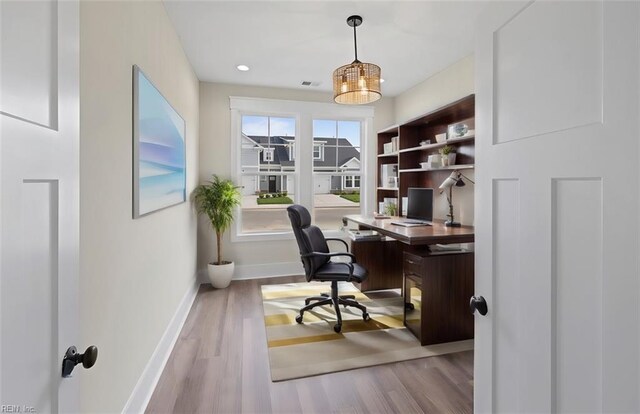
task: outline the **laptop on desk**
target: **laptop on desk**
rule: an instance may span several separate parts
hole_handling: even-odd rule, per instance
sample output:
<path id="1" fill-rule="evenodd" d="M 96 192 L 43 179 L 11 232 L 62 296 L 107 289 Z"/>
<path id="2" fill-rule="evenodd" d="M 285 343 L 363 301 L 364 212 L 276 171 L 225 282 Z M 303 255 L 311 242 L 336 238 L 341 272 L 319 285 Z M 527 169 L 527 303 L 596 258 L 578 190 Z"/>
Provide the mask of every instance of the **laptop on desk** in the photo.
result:
<path id="1" fill-rule="evenodd" d="M 412 188 L 408 188 L 408 202 L 406 219 L 402 219 L 391 221 L 391 224 L 405 227 L 428 226 L 432 225 L 433 205 L 433 189 L 429 188 Z"/>

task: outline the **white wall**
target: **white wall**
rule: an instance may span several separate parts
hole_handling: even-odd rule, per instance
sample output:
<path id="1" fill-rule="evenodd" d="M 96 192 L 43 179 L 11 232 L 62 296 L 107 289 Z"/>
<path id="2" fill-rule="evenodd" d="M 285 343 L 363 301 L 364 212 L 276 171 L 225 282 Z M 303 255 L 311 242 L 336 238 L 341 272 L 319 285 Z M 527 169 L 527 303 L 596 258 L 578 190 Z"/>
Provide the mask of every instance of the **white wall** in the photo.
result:
<path id="1" fill-rule="evenodd" d="M 80 14 L 81 28 L 81 184 L 81 314 L 82 348 L 94 343 L 99 349 L 99 359 L 90 372 L 83 372 L 82 412 L 121 412 L 183 296 L 194 283 L 196 271 L 196 242 L 197 220 L 189 202 L 134 220 L 132 216 L 132 64 L 138 64 L 186 121 L 187 188 L 190 193 L 197 183 L 198 119 L 198 82 L 160 1 L 131 2 L 102 1 L 98 2 L 81 2 Z"/>
<path id="2" fill-rule="evenodd" d="M 396 97 L 394 106 L 395 122 L 399 124 L 434 110 L 471 94 L 475 93 L 474 80 L 474 58 L 471 54 L 412 88 L 404 92 Z M 454 188 L 453 202 L 455 219 L 463 224 L 472 225 L 474 216 L 474 186 L 466 181 L 467 186 Z M 448 205 L 445 194 L 440 195 L 436 188 L 434 204 L 434 218 L 447 219 Z M 475 181 L 473 170 L 462 170 L 464 175 Z"/>
<path id="3" fill-rule="evenodd" d="M 332 94 L 312 91 L 200 82 L 200 148 L 199 152 L 200 180 L 204 181 L 210 178 L 212 173 L 227 177 L 231 175 L 230 148 L 231 136 L 229 96 L 237 96 L 332 103 Z M 224 236 L 223 247 L 226 256 L 235 261 L 238 267 L 236 274 L 275 274 L 284 267 L 280 264 L 300 264 L 297 246 L 294 240 L 261 242 L 241 242 L 231 243 L 228 231 Z M 198 261 L 200 269 L 205 269 L 207 263 L 213 259 L 215 246 L 214 235 L 206 221 L 200 220 L 198 231 Z M 394 99 L 384 98 L 375 103 L 374 131 L 393 123 L 393 109 Z"/>
<path id="4" fill-rule="evenodd" d="M 401 123 L 443 106 L 464 97 L 474 93 L 474 55 L 469 55 L 399 95 L 395 99 L 395 118 L 397 122 Z"/>

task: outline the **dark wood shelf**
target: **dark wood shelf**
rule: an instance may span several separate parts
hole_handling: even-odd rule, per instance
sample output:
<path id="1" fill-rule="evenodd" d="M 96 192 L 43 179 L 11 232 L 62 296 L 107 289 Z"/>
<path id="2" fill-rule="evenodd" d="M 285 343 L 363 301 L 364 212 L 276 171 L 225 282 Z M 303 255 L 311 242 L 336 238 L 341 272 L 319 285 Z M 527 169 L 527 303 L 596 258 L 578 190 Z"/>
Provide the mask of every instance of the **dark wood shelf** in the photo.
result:
<path id="1" fill-rule="evenodd" d="M 470 95 L 461 99 L 403 123 L 385 128 L 378 132 L 377 154 L 377 176 L 376 183 L 380 184 L 380 169 L 383 164 L 398 164 L 398 188 L 390 188 L 380 186 L 376 188 L 376 199 L 377 203 L 383 202 L 385 198 L 397 198 L 400 205 L 402 197 L 406 197 L 409 187 L 437 188 L 452 170 L 465 170 L 474 168 L 475 160 L 475 95 Z M 437 153 L 439 149 L 447 145 L 455 146 L 457 164 L 434 169 L 424 169 L 419 167 L 422 162 L 426 162 L 429 155 Z M 435 136 L 447 132 L 449 125 L 464 121 L 469 127 L 468 136 L 452 138 L 442 142 L 436 142 Z M 391 153 L 383 154 L 384 144 L 390 142 L 392 138 L 398 136 L 398 150 Z M 432 144 L 420 145 L 424 140 L 431 140 Z"/>

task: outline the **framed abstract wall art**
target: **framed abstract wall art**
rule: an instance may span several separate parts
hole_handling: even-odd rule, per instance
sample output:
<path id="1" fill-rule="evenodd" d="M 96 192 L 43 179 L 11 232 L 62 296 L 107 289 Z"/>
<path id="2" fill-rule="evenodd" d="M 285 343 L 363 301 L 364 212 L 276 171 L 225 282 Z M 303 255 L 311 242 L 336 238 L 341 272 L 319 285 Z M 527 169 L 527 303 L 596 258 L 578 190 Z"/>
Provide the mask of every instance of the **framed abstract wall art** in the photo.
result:
<path id="1" fill-rule="evenodd" d="M 169 103 L 138 66 L 134 65 L 133 70 L 133 219 L 186 201 L 186 159 L 185 144 L 186 128 L 185 121 Z"/>

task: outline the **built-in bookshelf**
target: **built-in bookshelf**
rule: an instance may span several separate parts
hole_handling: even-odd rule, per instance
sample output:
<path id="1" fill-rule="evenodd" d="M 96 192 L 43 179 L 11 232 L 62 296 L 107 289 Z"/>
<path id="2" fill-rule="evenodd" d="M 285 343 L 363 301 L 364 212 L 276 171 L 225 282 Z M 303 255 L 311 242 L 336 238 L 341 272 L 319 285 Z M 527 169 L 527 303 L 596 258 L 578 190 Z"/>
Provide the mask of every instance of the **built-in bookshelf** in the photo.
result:
<path id="1" fill-rule="evenodd" d="M 391 126 L 377 133 L 377 180 L 376 197 L 378 204 L 390 199 L 396 199 L 399 207 L 402 203 L 402 198 L 407 196 L 408 188 L 413 187 L 437 188 L 453 170 L 473 169 L 475 162 L 475 95 L 471 95 L 401 124 Z M 434 155 L 447 145 L 453 147 L 456 154 L 455 164 L 424 167 L 430 155 Z M 382 174 L 383 165 L 397 164 L 397 178 L 394 183 Z M 437 141 L 436 134 L 442 141 L 443 133 L 447 138 L 441 142 Z M 384 167 L 388 173 L 390 167 Z"/>

